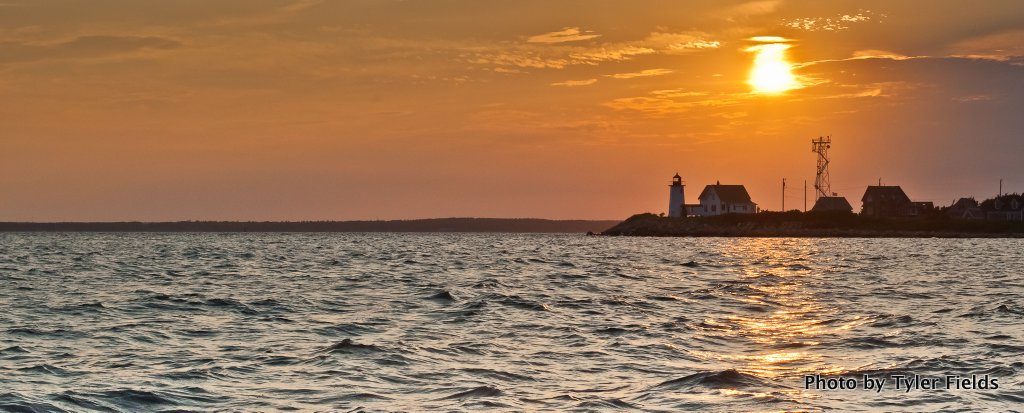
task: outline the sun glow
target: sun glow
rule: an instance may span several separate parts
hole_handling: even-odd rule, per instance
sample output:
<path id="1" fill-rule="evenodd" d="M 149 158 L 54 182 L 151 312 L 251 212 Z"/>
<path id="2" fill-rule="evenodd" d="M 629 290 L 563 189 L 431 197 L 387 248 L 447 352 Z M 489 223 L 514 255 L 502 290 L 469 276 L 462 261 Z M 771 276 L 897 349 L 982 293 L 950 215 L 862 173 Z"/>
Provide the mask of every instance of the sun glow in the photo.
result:
<path id="1" fill-rule="evenodd" d="M 786 50 L 792 46 L 784 43 L 766 43 L 749 47 L 745 50 L 756 53 L 752 69 L 749 76 L 748 83 L 753 88 L 753 92 L 764 94 L 777 94 L 802 86 L 792 72 L 792 65 L 786 58 Z"/>

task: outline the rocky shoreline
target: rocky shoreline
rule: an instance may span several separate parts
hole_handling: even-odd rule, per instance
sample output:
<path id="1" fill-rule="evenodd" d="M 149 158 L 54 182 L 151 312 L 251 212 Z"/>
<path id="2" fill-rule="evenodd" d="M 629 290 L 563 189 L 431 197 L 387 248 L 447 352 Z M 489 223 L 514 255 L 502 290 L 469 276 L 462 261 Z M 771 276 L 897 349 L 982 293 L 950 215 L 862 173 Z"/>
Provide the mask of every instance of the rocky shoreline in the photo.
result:
<path id="1" fill-rule="evenodd" d="M 607 230 L 599 235 L 614 236 L 708 237 L 816 237 L 859 238 L 1024 238 L 1024 222 L 969 221 L 952 219 L 942 216 L 919 218 L 891 219 L 868 218 L 852 214 L 820 213 L 802 213 L 798 211 L 783 212 L 764 212 L 756 214 L 734 214 L 710 217 L 670 218 L 647 213 L 635 215 Z"/>

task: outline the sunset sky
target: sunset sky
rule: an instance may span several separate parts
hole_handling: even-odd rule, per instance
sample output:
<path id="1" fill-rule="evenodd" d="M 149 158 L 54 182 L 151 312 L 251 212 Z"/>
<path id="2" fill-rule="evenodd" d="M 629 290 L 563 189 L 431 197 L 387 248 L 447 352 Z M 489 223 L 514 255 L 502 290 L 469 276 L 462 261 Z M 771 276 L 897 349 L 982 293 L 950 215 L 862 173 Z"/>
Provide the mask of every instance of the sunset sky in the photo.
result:
<path id="1" fill-rule="evenodd" d="M 1006 191 L 1024 192 L 1024 8 L 1019 1 L 584 1 L 249 1 L 68 1 L 0 0 L 0 221 L 393 219 L 454 216 L 620 219 L 639 212 L 665 212 L 670 178 L 677 171 L 687 184 L 687 202 L 694 203 L 705 183 L 744 184 L 762 209 L 780 209 L 780 179 L 790 181 L 786 207 L 802 206 L 803 180 L 813 183 L 815 163 L 809 140 L 821 135 L 833 136 L 832 185 L 858 209 L 865 185 L 878 182 L 902 186 L 912 199 L 947 205 L 960 196 L 993 197 L 1001 177 Z"/>

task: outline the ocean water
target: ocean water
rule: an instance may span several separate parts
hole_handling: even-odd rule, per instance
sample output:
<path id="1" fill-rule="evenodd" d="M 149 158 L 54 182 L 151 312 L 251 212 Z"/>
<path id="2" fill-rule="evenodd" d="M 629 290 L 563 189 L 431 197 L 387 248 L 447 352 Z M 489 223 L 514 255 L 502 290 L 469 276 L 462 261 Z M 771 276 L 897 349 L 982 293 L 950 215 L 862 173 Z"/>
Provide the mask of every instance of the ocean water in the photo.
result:
<path id="1" fill-rule="evenodd" d="M 0 411 L 456 411 L 467 410 L 556 411 L 574 410 L 729 411 L 841 410 L 846 411 L 1024 411 L 1024 241 L 991 239 L 871 239 L 617 238 L 570 235 L 480 234 L 0 234 Z M 894 390 L 890 381 L 882 391 L 805 389 L 805 375 L 834 377 L 975 375 L 998 380 L 999 389 Z"/>

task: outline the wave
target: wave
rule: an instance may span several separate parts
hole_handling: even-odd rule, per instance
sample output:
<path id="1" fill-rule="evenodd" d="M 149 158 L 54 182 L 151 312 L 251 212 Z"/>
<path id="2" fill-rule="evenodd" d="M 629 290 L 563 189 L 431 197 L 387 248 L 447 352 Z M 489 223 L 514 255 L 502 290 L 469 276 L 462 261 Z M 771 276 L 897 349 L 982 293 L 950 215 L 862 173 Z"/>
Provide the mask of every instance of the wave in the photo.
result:
<path id="1" fill-rule="evenodd" d="M 166 396 L 159 392 L 131 389 L 118 389 L 99 393 L 98 396 L 102 399 L 121 406 L 127 407 L 133 410 L 151 408 L 157 406 L 173 406 L 179 404 L 171 398 Z"/>
<path id="2" fill-rule="evenodd" d="M 619 398 L 612 398 L 608 399 L 600 399 L 588 400 L 581 402 L 576 405 L 576 409 L 582 409 L 589 410 L 596 409 L 600 410 L 605 409 L 638 409 L 638 407 Z"/>
<path id="3" fill-rule="evenodd" d="M 504 392 L 497 388 L 492 386 L 484 385 L 486 386 L 481 386 L 457 393 L 442 398 L 442 400 L 488 397 L 498 397 L 504 395 Z"/>
<path id="4" fill-rule="evenodd" d="M 16 346 L 11 346 L 0 350 L 0 355 L 15 354 L 26 354 L 30 352 L 24 348 L 20 346 L 14 345 Z"/>
<path id="5" fill-rule="evenodd" d="M 514 382 L 519 381 L 536 381 L 531 377 L 514 373 L 491 369 L 483 368 L 464 368 L 459 370 L 474 375 L 488 378 Z"/>
<path id="6" fill-rule="evenodd" d="M 756 376 L 750 374 L 742 373 L 734 369 L 729 369 L 720 371 L 709 371 L 696 373 L 679 378 L 666 381 L 653 387 L 657 389 L 678 389 L 698 387 L 723 388 L 752 387 L 767 386 L 766 382 Z"/>
<path id="7" fill-rule="evenodd" d="M 357 353 L 378 352 L 383 350 L 373 344 L 363 344 L 357 343 L 347 337 L 341 341 L 331 346 L 321 350 L 320 352 L 335 353 Z"/>
<path id="8" fill-rule="evenodd" d="M 455 301 L 455 297 L 447 290 L 444 290 L 427 297 L 429 300 L 440 301 Z"/>
<path id="9" fill-rule="evenodd" d="M 871 336 L 872 337 L 861 337 L 844 340 L 842 345 L 854 348 L 863 349 L 888 348 L 901 347 L 903 344 L 883 338 Z"/>

